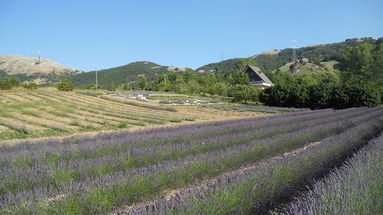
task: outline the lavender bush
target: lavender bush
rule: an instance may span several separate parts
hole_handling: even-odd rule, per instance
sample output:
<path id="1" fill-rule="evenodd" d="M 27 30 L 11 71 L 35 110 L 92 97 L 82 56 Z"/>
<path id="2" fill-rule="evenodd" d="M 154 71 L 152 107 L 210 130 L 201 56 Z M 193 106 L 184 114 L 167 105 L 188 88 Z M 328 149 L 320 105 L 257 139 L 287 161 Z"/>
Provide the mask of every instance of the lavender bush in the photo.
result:
<path id="1" fill-rule="evenodd" d="M 369 145 L 357 153 L 342 167 L 334 171 L 327 177 L 323 180 L 317 182 L 310 191 L 284 209 L 284 214 L 310 215 L 319 214 L 357 214 L 361 215 L 382 214 L 383 210 L 383 192 L 382 188 L 383 184 L 383 132 L 380 136 L 370 142 Z"/>
<path id="2" fill-rule="evenodd" d="M 225 173 L 299 148 L 313 142 L 352 130 L 356 134 L 355 139 L 365 139 L 381 126 L 383 109 L 379 108 L 354 108 L 340 111 L 328 110 L 309 111 L 264 117 L 211 122 L 167 128 L 156 128 L 133 132 L 124 131 L 104 133 L 95 137 L 80 135 L 64 139 L 52 138 L 48 141 L 27 141 L 11 147 L 0 147 L 0 212 L 12 214 L 104 214 L 123 205 L 140 202 L 144 199 L 152 199 L 169 189 L 178 189 Z M 367 125 L 366 120 L 376 126 Z"/>

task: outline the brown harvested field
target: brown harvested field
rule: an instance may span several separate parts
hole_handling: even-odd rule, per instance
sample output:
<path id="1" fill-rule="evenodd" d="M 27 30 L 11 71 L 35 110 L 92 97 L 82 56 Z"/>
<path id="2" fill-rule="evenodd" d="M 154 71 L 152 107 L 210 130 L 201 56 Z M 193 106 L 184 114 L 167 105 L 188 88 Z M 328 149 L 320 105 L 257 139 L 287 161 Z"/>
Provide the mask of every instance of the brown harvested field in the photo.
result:
<path id="1" fill-rule="evenodd" d="M 45 128 L 37 125 L 33 123 L 26 123 L 25 121 L 21 120 L 18 119 L 11 116 L 12 117 L 7 118 L 3 117 L 0 117 L 1 124 L 11 130 L 17 130 L 14 128 L 19 127 L 23 127 L 28 130 L 40 130 Z"/>
<path id="2" fill-rule="evenodd" d="M 0 134 L 2 132 L 9 131 L 9 128 L 8 128 L 4 126 L 0 125 Z"/>
<path id="3" fill-rule="evenodd" d="M 265 115 L 264 113 L 250 112 L 229 111 L 199 106 L 178 106 L 166 105 L 140 101 L 132 99 L 121 99 L 110 96 L 93 96 L 85 95 L 74 92 L 63 92 L 52 90 L 46 90 L 43 89 L 29 92 L 27 91 L 0 92 L 0 141 L 19 139 L 69 135 L 78 133 L 106 131 L 124 129 L 136 130 L 143 128 L 159 126 L 170 126 L 188 123 L 215 120 L 220 120 Z"/>
<path id="4" fill-rule="evenodd" d="M 37 116 L 37 117 L 25 114 L 14 113 L 13 116 L 15 118 L 21 121 L 32 124 L 36 124 L 43 127 L 52 128 L 72 129 L 76 129 L 76 127 L 74 126 L 70 126 L 69 124 L 61 123 L 54 119 L 50 120 L 45 117 L 43 117 Z"/>

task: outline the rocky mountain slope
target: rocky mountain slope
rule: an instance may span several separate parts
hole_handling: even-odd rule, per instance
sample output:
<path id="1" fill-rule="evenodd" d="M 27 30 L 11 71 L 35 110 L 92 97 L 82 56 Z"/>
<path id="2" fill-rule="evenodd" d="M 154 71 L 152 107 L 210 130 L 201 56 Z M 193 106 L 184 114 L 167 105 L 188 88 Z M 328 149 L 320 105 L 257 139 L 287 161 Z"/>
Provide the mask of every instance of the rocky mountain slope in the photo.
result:
<path id="1" fill-rule="evenodd" d="M 44 58 L 39 59 L 37 58 L 21 56 L 16 55 L 0 54 L 0 69 L 3 75 L 10 75 L 15 76 L 23 80 L 34 80 L 41 84 L 48 83 L 56 81 L 59 76 L 63 74 L 75 75 L 81 73 L 81 71 L 68 67 L 62 65 L 58 63 L 48 59 Z"/>

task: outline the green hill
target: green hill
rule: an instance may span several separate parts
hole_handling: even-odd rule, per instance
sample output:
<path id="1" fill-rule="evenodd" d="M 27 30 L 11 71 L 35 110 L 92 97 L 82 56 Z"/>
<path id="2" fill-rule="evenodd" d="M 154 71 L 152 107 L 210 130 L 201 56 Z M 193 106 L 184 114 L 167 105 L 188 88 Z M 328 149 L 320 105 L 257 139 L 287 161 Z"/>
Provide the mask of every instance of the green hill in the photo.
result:
<path id="1" fill-rule="evenodd" d="M 295 64 L 297 74 L 307 73 L 318 72 L 322 72 L 338 70 L 339 69 L 339 65 L 338 61 L 333 60 L 329 61 L 314 62 L 310 62 L 307 58 L 303 58 L 303 59 L 298 60 Z M 294 62 L 290 62 L 272 71 L 273 72 L 279 71 L 280 72 L 288 72 L 292 73 L 293 72 Z"/>
<path id="2" fill-rule="evenodd" d="M 198 72 L 199 70 L 206 71 L 210 71 L 220 73 L 225 73 L 230 71 L 234 69 L 243 68 L 243 63 L 252 62 L 264 72 L 270 72 L 279 68 L 287 64 L 292 61 L 292 53 L 293 49 L 289 48 L 281 50 L 273 50 L 267 51 L 257 55 L 247 58 L 237 58 L 231 59 L 216 63 L 208 64 L 197 69 Z M 314 45 L 300 48 L 296 49 L 297 57 L 299 59 L 307 58 L 311 62 L 318 64 L 321 62 L 336 60 L 339 58 L 340 54 L 344 52 L 346 48 L 356 46 L 362 43 L 373 43 L 377 40 L 370 38 L 363 38 L 359 39 L 355 38 L 356 39 L 348 39 L 343 42 L 328 44 Z"/>
<path id="3" fill-rule="evenodd" d="M 157 75 L 169 71 L 170 67 L 164 66 L 159 65 L 151 62 L 143 61 L 138 61 L 122 66 L 107 69 L 99 70 L 98 73 L 98 79 L 100 87 L 109 87 L 113 82 L 117 86 L 123 83 L 128 80 L 129 81 L 136 81 L 139 74 L 140 75 L 145 75 L 148 80 L 154 80 Z M 79 74 L 73 77 L 73 80 L 78 87 L 86 87 L 87 85 L 91 85 L 95 84 L 95 79 L 96 75 L 94 70 L 90 72 L 87 72 Z"/>

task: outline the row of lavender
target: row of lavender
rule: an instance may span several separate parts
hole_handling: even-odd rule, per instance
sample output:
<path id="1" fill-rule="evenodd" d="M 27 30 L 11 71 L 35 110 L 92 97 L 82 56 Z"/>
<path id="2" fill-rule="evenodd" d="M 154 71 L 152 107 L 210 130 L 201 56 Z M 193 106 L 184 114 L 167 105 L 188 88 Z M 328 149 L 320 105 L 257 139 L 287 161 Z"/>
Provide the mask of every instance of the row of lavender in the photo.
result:
<path id="1" fill-rule="evenodd" d="M 234 171 L 217 178 L 192 186 L 169 197 L 156 199 L 156 200 L 123 210 L 117 211 L 116 214 L 267 214 L 269 209 L 286 200 L 310 183 L 313 179 L 326 173 L 333 167 L 338 165 L 357 148 L 361 147 L 366 143 L 366 139 L 375 135 L 383 129 L 383 116 L 374 120 L 366 122 L 325 140 L 319 144 L 304 150 L 284 156 L 267 160 L 261 164 L 238 171 Z M 373 155 L 370 159 L 368 153 L 361 152 L 363 158 L 359 161 L 358 174 L 370 173 L 365 178 L 356 180 L 343 179 L 343 182 L 332 184 L 333 180 L 327 181 L 327 185 L 319 184 L 309 196 L 309 202 L 296 202 L 289 209 L 291 214 L 375 214 L 373 210 L 378 211 L 382 209 L 378 202 L 381 197 L 381 193 L 370 190 L 381 186 L 381 174 L 382 142 L 382 135 L 378 140 L 380 144 L 368 152 Z M 368 192 L 369 195 L 376 195 L 374 200 L 362 194 L 356 195 L 352 191 L 355 185 L 366 182 L 360 189 Z M 344 213 L 342 206 L 349 206 L 351 213 Z M 351 192 L 347 200 L 346 193 Z M 363 204 L 367 201 L 371 201 L 367 204 Z M 337 190 L 332 190 L 333 186 Z M 363 202 L 354 202 L 359 200 Z M 332 213 L 336 211 L 341 213 Z"/>
<path id="2" fill-rule="evenodd" d="M 370 142 L 369 145 L 357 153 L 343 166 L 339 169 L 337 169 L 322 181 L 317 182 L 311 190 L 300 198 L 284 209 L 284 214 L 308 215 L 321 214 L 358 214 L 363 215 L 378 214 L 382 214 L 383 210 L 383 133 L 380 136 Z"/>
<path id="3" fill-rule="evenodd" d="M 19 214 L 90 214 L 105 213 L 125 204 L 129 204 L 156 197 L 166 190 L 180 188 L 196 182 L 216 176 L 228 171 L 299 148 L 312 142 L 341 133 L 366 121 L 379 121 L 383 111 L 379 108 L 357 108 L 340 111 L 326 110 L 286 114 L 270 117 L 256 118 L 190 125 L 173 128 L 158 128 L 147 131 L 131 132 L 116 132 L 93 137 L 82 136 L 63 140 L 54 139 L 41 143 L 27 142 L 11 147 L 0 148 L 0 212 Z"/>

